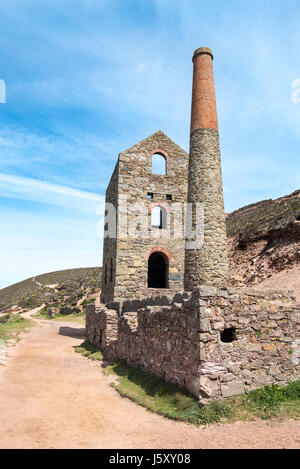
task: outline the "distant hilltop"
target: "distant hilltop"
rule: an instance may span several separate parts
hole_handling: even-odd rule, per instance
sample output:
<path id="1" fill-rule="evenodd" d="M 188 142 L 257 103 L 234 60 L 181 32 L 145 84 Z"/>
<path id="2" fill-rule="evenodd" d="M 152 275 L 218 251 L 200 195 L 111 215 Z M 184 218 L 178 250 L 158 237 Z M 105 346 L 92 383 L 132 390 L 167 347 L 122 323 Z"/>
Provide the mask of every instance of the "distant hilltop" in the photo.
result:
<path id="1" fill-rule="evenodd" d="M 76 304 L 81 299 L 89 296 L 100 290 L 102 269 L 98 267 L 91 267 L 87 268 L 80 268 L 57 271 L 36 276 L 14 284 L 10 286 L 0 290 L 0 313 L 10 308 L 17 309 L 31 309 L 44 304 L 66 303 L 70 305 Z"/>

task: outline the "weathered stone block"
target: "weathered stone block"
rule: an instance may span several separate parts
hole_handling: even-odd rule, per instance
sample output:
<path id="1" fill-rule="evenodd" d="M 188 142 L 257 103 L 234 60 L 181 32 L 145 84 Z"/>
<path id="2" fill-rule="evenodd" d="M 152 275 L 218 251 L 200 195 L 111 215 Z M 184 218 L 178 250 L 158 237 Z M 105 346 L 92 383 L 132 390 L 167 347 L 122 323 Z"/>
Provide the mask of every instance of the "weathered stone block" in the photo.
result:
<path id="1" fill-rule="evenodd" d="M 199 328 L 200 332 L 210 332 L 211 330 L 211 328 L 210 321 L 206 319 L 200 319 L 199 324 Z"/>
<path id="2" fill-rule="evenodd" d="M 276 348 L 274 344 L 270 343 L 265 343 L 267 344 L 262 344 L 262 348 L 266 351 L 274 351 Z"/>
<path id="3" fill-rule="evenodd" d="M 218 375 L 223 374 L 227 372 L 227 368 L 224 366 L 217 363 L 211 362 L 206 362 L 198 365 L 198 373 L 201 375 L 209 374 L 210 375 Z"/>
<path id="4" fill-rule="evenodd" d="M 213 316 L 212 310 L 210 308 L 204 307 L 200 307 L 200 316 L 203 318 L 209 318 Z"/>
<path id="5" fill-rule="evenodd" d="M 217 291 L 217 289 L 213 287 L 207 286 L 202 286 L 198 289 L 200 297 L 211 297 L 216 295 Z"/>
<path id="6" fill-rule="evenodd" d="M 207 398 L 212 398 L 217 396 L 219 392 L 219 385 L 217 381 L 218 380 L 212 379 L 206 375 L 201 375 L 199 379 L 199 394 Z"/>
<path id="7" fill-rule="evenodd" d="M 230 397 L 244 393 L 245 389 L 244 387 L 244 383 L 241 381 L 233 381 L 226 384 L 222 384 L 221 387 L 221 392 L 223 397 Z"/>
<path id="8" fill-rule="evenodd" d="M 224 321 L 215 321 L 217 322 L 213 322 L 213 329 L 217 330 L 221 330 L 224 329 Z"/>
<path id="9" fill-rule="evenodd" d="M 262 350 L 262 346 L 259 344 L 252 343 L 248 343 L 247 346 L 247 350 L 250 352 L 260 352 Z"/>

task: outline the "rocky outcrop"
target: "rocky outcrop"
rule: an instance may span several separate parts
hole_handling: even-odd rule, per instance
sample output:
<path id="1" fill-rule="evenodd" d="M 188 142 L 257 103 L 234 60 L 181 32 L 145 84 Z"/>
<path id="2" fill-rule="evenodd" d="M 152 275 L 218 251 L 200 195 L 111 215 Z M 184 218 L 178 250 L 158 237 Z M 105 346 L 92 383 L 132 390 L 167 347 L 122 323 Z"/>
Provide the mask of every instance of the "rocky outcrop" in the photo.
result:
<path id="1" fill-rule="evenodd" d="M 231 285 L 252 285 L 257 284 L 277 273 L 300 264 L 300 191 L 298 190 L 287 196 L 274 200 L 268 200 L 247 206 L 227 215 L 226 219 L 230 265 Z"/>

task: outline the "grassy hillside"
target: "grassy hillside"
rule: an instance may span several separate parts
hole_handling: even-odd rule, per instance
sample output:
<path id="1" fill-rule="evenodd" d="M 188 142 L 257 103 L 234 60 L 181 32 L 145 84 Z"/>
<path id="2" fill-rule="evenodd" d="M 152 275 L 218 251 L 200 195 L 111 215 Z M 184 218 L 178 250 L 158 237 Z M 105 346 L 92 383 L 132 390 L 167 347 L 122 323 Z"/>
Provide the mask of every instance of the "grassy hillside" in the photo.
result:
<path id="1" fill-rule="evenodd" d="M 0 290 L 0 311 L 7 309 L 14 305 L 27 309 L 39 306 L 43 303 L 50 304 L 54 304 L 62 303 L 67 305 L 74 306 L 82 298 L 95 292 L 100 289 L 101 281 L 101 268 L 97 267 L 85 268 L 71 269 L 53 272 L 41 275 L 27 279 Z"/>
<path id="2" fill-rule="evenodd" d="M 240 235 L 247 236 L 256 235 L 263 232 L 267 232 L 273 230 L 279 230 L 285 228 L 296 220 L 300 220 L 300 189 L 291 194 L 275 200 L 270 199 L 243 207 L 227 215 L 226 220 L 228 238 L 231 237 Z"/>

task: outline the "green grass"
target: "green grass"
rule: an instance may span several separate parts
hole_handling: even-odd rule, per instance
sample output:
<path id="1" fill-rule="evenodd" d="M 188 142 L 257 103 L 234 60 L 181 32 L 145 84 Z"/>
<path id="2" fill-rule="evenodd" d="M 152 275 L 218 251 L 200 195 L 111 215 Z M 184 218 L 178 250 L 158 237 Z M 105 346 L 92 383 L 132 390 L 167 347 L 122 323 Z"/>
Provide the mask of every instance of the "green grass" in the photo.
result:
<path id="1" fill-rule="evenodd" d="M 217 401 L 205 407 L 200 407 L 196 399 L 186 391 L 173 385 L 169 384 L 158 378 L 137 369 L 133 369 L 123 362 L 117 362 L 110 365 L 105 369 L 105 373 L 118 375 L 118 382 L 110 384 L 124 397 L 127 397 L 151 411 L 159 414 L 171 419 L 188 422 L 198 425 L 203 425 L 215 422 L 219 422 L 225 417 L 230 416 L 230 409 L 226 402 L 221 402 Z"/>
<path id="2" fill-rule="evenodd" d="M 85 299 L 81 304 L 82 307 L 84 307 L 90 304 L 94 304 L 96 300 L 96 298 L 91 298 L 89 299 Z"/>
<path id="3" fill-rule="evenodd" d="M 13 321 L 5 323 L 0 325 L 0 340 L 4 340 L 6 342 L 12 340 L 18 340 L 18 337 L 20 333 L 24 332 L 25 329 L 32 326 L 34 322 L 28 319 L 26 319 L 22 317 L 18 317 L 13 320 Z"/>
<path id="4" fill-rule="evenodd" d="M 71 315 L 57 314 L 54 318 L 50 318 L 46 315 L 42 315 L 42 314 L 37 313 L 32 316 L 32 317 L 38 319 L 43 319 L 50 320 L 54 322 L 72 322 L 85 323 L 85 313 L 80 313 L 75 315 Z"/>
<path id="5" fill-rule="evenodd" d="M 260 418 L 267 419 L 274 417 L 287 416 L 299 418 L 300 416 L 300 378 L 299 380 L 292 382 L 285 386 L 273 385 L 252 391 L 245 395 L 241 396 L 237 399 L 239 403 L 249 410 L 252 413 Z"/>
<path id="6" fill-rule="evenodd" d="M 57 307 L 57 305 L 49 305 L 51 306 L 46 306 L 31 317 L 33 317 L 37 319 L 45 319 L 53 321 L 61 322 L 62 320 L 65 322 L 77 322 L 84 323 L 85 321 L 85 313 L 84 311 L 74 314 L 70 314 L 66 315 L 66 314 L 57 313 L 54 318 L 49 318 L 48 315 L 48 309 L 51 307 Z"/>
<path id="7" fill-rule="evenodd" d="M 80 313 L 80 314 L 73 315 L 69 315 L 57 314 L 52 320 L 52 321 L 57 322 L 76 322 L 84 324 L 85 322 L 85 315 L 84 313 Z"/>
<path id="8" fill-rule="evenodd" d="M 97 360 L 101 361 L 104 357 L 101 351 L 93 344 L 88 341 L 84 341 L 80 346 L 75 347 L 75 352 L 80 353 L 84 356 L 88 358 L 93 360 Z"/>
<path id="9" fill-rule="evenodd" d="M 138 369 L 134 369 L 123 362 L 115 362 L 105 367 L 105 373 L 115 375 L 118 383 L 110 383 L 122 396 L 126 397 L 149 410 L 171 419 L 187 422 L 198 425 L 205 425 L 217 422 L 230 422 L 242 420 L 252 420 L 256 418 L 266 419 L 283 417 L 300 418 L 300 379 L 285 386 L 267 386 L 236 397 L 223 400 L 217 400 L 201 408 L 193 396 L 183 389 L 165 382 L 161 379 L 146 373 Z M 85 340 L 75 351 L 89 358 L 101 360 L 104 356 L 102 352 L 94 345 Z"/>

